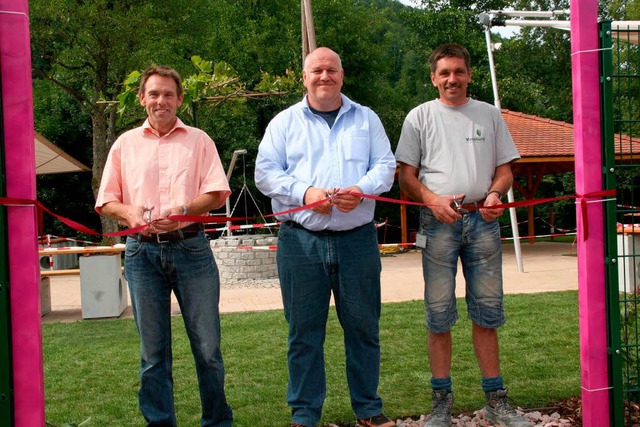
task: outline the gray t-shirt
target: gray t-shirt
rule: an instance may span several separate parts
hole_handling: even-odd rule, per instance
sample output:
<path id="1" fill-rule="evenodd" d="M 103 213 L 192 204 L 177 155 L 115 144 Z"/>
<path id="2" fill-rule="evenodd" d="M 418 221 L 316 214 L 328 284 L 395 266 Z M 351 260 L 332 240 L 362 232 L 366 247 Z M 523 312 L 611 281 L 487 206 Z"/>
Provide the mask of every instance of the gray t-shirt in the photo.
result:
<path id="1" fill-rule="evenodd" d="M 438 100 L 429 101 L 418 106 L 409 112 L 404 122 L 395 156 L 397 161 L 419 168 L 419 180 L 431 191 L 439 195 L 466 194 L 464 202 L 469 203 L 483 199 L 492 182 L 496 167 L 513 161 L 520 158 L 519 154 L 500 111 L 492 105 L 476 100 L 470 99 L 467 103 L 461 106 L 454 107 L 446 105 Z"/>

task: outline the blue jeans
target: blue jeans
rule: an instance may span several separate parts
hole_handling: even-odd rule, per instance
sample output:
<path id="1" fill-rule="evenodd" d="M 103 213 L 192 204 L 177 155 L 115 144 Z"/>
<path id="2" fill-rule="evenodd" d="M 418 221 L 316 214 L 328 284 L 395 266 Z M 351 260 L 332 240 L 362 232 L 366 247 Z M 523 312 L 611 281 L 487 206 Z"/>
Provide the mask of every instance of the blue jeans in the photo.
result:
<path id="1" fill-rule="evenodd" d="M 291 222 L 281 224 L 278 235 L 277 262 L 286 319 L 289 325 L 288 352 L 289 378 L 287 396 L 287 401 L 292 410 L 292 421 L 314 427 L 320 418 L 326 393 L 326 384 L 323 348 L 331 294 L 333 292 L 338 318 L 343 329 L 346 359 L 346 370 L 352 408 L 358 418 L 372 417 L 382 412 L 382 402 L 377 393 L 380 368 L 379 322 L 381 307 L 380 282 L 381 264 L 375 227 L 373 222 L 349 231 L 335 232 L 311 232 Z"/>
<path id="2" fill-rule="evenodd" d="M 494 329 L 504 324 L 502 268 L 502 251 L 498 221 L 485 222 L 478 211 L 467 214 L 452 224 L 443 223 L 437 220 L 430 209 L 421 207 L 420 232 L 426 236 L 426 246 L 422 250 L 422 257 L 427 328 L 434 333 L 448 332 L 458 319 L 455 292 L 458 257 L 461 261 L 466 285 L 465 299 L 468 307 L 468 314 L 473 323 L 486 328 Z"/>
<path id="3" fill-rule="evenodd" d="M 156 243 L 139 242 L 133 237 L 127 237 L 125 256 L 125 275 L 129 286 L 134 317 L 140 337 L 141 355 L 139 402 L 141 411 L 150 426 L 176 426 L 173 392 L 171 320 L 171 292 L 173 291 L 179 304 L 195 362 L 202 408 L 201 426 L 232 426 L 232 411 L 226 400 L 224 388 L 224 367 L 220 347 L 220 322 L 218 309 L 220 286 L 218 270 L 204 232 L 200 232 L 198 236 L 184 240 L 160 244 Z"/>

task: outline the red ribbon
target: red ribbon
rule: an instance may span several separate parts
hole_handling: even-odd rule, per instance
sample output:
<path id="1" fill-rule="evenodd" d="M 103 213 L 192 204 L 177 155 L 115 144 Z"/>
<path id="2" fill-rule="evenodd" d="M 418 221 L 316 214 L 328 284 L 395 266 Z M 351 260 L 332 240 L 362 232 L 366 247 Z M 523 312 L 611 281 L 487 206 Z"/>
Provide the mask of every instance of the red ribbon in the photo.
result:
<path id="1" fill-rule="evenodd" d="M 42 228 L 42 211 L 46 212 L 74 230 L 90 235 L 111 237 L 124 236 L 138 233 L 147 228 L 149 224 L 110 233 L 101 234 L 79 223 L 59 215 L 50 210 L 36 200 L 17 198 L 6 198 L 0 198 L 0 205 L 32 205 L 38 208 L 38 216 L 39 228 Z M 588 224 L 587 207 L 588 199 L 615 196 L 616 189 L 588 193 L 583 195 L 566 196 L 520 201 L 500 204 L 488 207 L 482 206 L 478 209 L 489 209 L 531 206 L 563 200 L 572 199 L 578 199 L 581 207 L 580 211 L 583 224 L 583 239 L 588 240 Z M 252 220 L 259 217 L 223 217 L 184 215 L 170 215 L 168 219 L 187 222 L 218 223 Z M 370 195 L 354 192 L 347 193 L 357 197 L 398 204 L 422 206 L 430 207 L 428 204 L 407 200 L 399 200 L 385 197 Z M 297 212 L 313 208 L 329 201 L 331 197 L 310 204 L 263 216 L 264 217 L 273 217 Z"/>

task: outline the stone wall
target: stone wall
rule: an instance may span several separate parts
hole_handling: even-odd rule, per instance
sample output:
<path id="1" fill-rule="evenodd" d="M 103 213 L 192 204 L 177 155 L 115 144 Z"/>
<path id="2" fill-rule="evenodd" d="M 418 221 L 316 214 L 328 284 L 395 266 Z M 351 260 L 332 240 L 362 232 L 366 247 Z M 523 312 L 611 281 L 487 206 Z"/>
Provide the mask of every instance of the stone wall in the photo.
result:
<path id="1" fill-rule="evenodd" d="M 277 237 L 270 235 L 256 235 L 252 236 L 225 236 L 210 242 L 219 271 L 221 281 L 230 280 L 254 280 L 277 279 L 276 253 L 275 248 Z"/>

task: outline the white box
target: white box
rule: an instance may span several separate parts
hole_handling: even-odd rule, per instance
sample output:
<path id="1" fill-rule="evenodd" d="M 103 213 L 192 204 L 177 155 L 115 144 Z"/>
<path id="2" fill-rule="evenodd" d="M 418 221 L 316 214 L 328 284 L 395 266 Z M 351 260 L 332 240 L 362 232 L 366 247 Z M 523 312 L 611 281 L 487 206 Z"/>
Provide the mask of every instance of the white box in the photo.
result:
<path id="1" fill-rule="evenodd" d="M 617 245 L 618 257 L 617 259 L 618 269 L 619 292 L 633 293 L 640 284 L 640 235 L 634 234 L 625 234 L 619 233 L 617 236 Z"/>
<path id="2" fill-rule="evenodd" d="M 127 284 L 122 274 L 121 259 L 120 253 L 113 255 L 80 256 L 80 269 L 82 319 L 110 317 L 119 317 L 128 305 Z"/>

